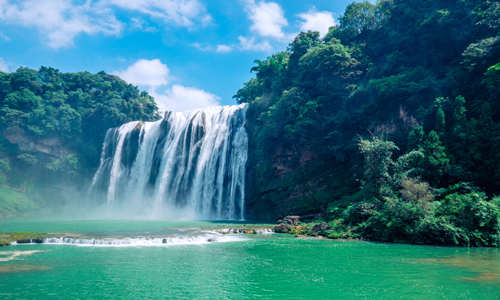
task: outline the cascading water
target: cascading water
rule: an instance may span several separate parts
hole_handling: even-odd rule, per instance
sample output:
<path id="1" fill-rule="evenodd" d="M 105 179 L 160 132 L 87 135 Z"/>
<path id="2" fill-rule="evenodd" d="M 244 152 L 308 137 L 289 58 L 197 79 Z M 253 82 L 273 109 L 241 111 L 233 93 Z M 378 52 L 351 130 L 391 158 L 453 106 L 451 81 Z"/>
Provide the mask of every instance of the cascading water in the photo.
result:
<path id="1" fill-rule="evenodd" d="M 99 167 L 94 176 L 91 187 L 92 194 L 104 194 L 107 205 L 111 207 L 148 208 L 154 213 L 160 213 L 166 210 L 189 213 L 198 218 L 223 219 L 244 219 L 244 201 L 245 179 L 248 145 L 248 139 L 245 127 L 246 104 L 234 106 L 219 106 L 185 113 L 167 112 L 162 120 L 154 122 L 130 122 L 107 132 L 103 146 Z"/>

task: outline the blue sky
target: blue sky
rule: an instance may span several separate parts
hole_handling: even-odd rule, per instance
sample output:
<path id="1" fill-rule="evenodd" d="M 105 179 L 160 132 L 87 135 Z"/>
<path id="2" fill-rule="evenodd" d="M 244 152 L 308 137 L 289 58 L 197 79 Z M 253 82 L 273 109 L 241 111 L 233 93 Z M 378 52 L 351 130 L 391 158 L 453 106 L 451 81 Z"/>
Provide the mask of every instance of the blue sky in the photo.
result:
<path id="1" fill-rule="evenodd" d="M 346 0 L 274 0 L 270 1 L 248 0 L 19 0 L 0 0 L 0 71 L 14 71 L 19 65 L 38 69 L 41 65 L 54 67 L 65 72 L 87 71 L 94 72 L 103 71 L 116 74 L 152 94 L 162 108 L 182 111 L 215 104 L 234 104 L 233 95 L 251 76 L 250 69 L 255 59 L 262 59 L 277 51 L 283 50 L 298 32 L 311 29 L 325 33 L 328 27 L 336 23 L 348 3 L 353 2 Z"/>

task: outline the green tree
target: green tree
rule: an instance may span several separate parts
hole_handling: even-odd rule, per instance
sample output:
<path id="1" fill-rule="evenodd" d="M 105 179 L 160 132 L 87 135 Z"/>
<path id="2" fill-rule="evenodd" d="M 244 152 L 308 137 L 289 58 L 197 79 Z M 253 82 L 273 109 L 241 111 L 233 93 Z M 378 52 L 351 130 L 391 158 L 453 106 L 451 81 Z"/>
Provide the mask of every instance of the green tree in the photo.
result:
<path id="1" fill-rule="evenodd" d="M 367 198 L 372 198 L 382 200 L 385 196 L 389 196 L 392 194 L 391 185 L 392 177 L 390 171 L 394 164 L 392 157 L 394 151 L 400 149 L 392 142 L 382 140 L 374 136 L 371 140 L 360 139 L 359 146 L 360 151 L 364 157 L 365 163 L 365 170 L 362 184 L 364 192 Z"/>
<path id="2" fill-rule="evenodd" d="M 447 156 L 445 147 L 440 140 L 439 136 L 435 130 L 431 130 L 426 137 L 423 143 L 422 147 L 422 151 L 425 157 L 423 169 L 424 169 L 424 176 L 432 182 L 439 183 L 442 179 L 442 178 L 446 173 L 450 162 Z"/>
<path id="3" fill-rule="evenodd" d="M 358 35 L 362 34 L 370 30 L 374 30 L 378 25 L 378 21 L 376 11 L 376 6 L 368 1 L 363 2 L 358 2 L 352 3 L 347 6 L 345 11 L 343 15 L 339 18 L 340 28 L 339 26 L 341 39 L 349 41 Z"/>
<path id="4" fill-rule="evenodd" d="M 356 79 L 361 74 L 358 68 L 359 62 L 351 56 L 351 50 L 338 42 L 333 43 L 323 44 L 311 48 L 300 58 L 299 63 L 298 84 L 302 87 L 309 90 L 312 95 L 328 93 L 330 97 L 337 100 L 349 93 L 348 84 Z"/>
<path id="5" fill-rule="evenodd" d="M 298 66 L 300 58 L 311 48 L 320 44 L 319 32 L 301 32 L 294 40 L 290 45 L 289 48 L 290 55 L 289 64 L 290 77 L 294 77 L 294 73 L 298 71 Z"/>
<path id="6" fill-rule="evenodd" d="M 442 201 L 437 214 L 445 217 L 456 226 L 465 230 L 467 234 L 470 245 L 477 246 L 497 246 L 500 241 L 499 231 L 500 231 L 499 223 L 500 209 L 495 203 L 487 201 L 487 197 L 484 193 L 476 192 L 464 194 L 454 193 L 446 196 Z"/>

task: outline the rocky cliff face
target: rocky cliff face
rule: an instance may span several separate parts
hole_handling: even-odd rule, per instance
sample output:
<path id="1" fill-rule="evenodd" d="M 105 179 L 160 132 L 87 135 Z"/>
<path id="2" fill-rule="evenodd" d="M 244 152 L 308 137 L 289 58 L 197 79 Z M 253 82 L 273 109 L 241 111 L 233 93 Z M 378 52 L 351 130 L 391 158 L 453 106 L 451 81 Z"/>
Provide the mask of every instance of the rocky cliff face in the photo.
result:
<path id="1" fill-rule="evenodd" d="M 337 170 L 341 169 L 341 165 L 337 162 L 321 156 L 320 152 L 305 145 L 284 145 L 277 139 L 273 141 L 263 140 L 259 133 L 263 125 L 249 115 L 248 125 L 249 139 L 249 149 L 247 169 L 246 200 L 246 218 L 251 219 L 273 220 L 291 214 L 306 215 L 324 211 L 328 203 L 332 198 L 332 192 L 342 190 L 342 184 L 338 179 L 334 178 Z"/>
<path id="2" fill-rule="evenodd" d="M 9 127 L 2 132 L 3 137 L 10 143 L 17 146 L 21 150 L 19 151 L 45 155 L 58 158 L 67 156 L 72 153 L 69 149 L 64 146 L 58 137 L 49 137 L 39 138 L 28 135 L 24 129 L 17 127 Z"/>
<path id="3" fill-rule="evenodd" d="M 26 194 L 29 201 L 33 201 L 42 206 L 46 203 L 55 206 L 65 203 L 71 203 L 85 184 L 85 175 L 81 172 L 78 154 L 71 148 L 67 141 L 63 141 L 60 137 L 48 135 L 41 137 L 31 134 L 24 129 L 16 126 L 12 126 L 0 131 L 0 157 L 5 167 L 1 171 L 5 172 L 3 185 Z"/>

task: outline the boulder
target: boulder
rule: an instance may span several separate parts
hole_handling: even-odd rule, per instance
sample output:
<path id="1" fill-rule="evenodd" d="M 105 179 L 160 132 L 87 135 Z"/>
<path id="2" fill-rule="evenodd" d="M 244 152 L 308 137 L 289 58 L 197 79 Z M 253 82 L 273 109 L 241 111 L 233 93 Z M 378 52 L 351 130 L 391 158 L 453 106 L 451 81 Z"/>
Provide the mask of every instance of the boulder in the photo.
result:
<path id="1" fill-rule="evenodd" d="M 274 228 L 274 232 L 279 233 L 289 233 L 291 230 L 292 229 L 290 225 L 283 223 L 279 223 L 281 224 L 277 224 Z"/>
<path id="2" fill-rule="evenodd" d="M 283 218 L 283 222 L 287 224 L 295 226 L 298 225 L 300 218 L 299 216 L 285 216 L 287 217 Z"/>
<path id="3" fill-rule="evenodd" d="M 324 223 L 320 223 L 313 226 L 311 230 L 312 233 L 320 233 L 331 229 L 331 227 L 328 223 L 322 222 Z"/>

